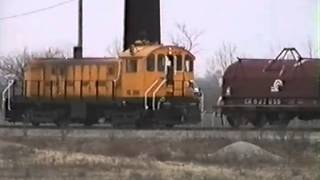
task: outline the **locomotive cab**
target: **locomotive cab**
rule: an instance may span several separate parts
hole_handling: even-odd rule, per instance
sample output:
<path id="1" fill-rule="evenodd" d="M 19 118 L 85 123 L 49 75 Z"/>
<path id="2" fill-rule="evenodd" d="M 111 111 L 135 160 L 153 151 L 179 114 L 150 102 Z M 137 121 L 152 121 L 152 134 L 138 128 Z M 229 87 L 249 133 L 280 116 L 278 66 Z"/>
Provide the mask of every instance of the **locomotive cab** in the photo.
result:
<path id="1" fill-rule="evenodd" d="M 170 46 L 154 45 L 152 46 L 138 46 L 124 52 L 120 57 L 124 63 L 122 67 L 122 84 L 125 85 L 122 92 L 124 96 L 131 97 L 140 97 L 143 95 L 150 97 L 155 90 L 156 96 L 183 97 L 192 97 L 196 86 L 193 81 L 194 77 L 193 70 L 194 56 L 184 49 Z"/>
<path id="2" fill-rule="evenodd" d="M 183 116 L 184 121 L 197 122 L 201 122 L 201 117 L 200 116 L 202 97 L 197 86 L 194 81 L 193 66 L 195 58 L 191 53 L 183 48 L 174 46 L 152 45 L 142 45 L 138 46 L 133 46 L 122 54 L 120 56 L 123 62 L 121 74 L 122 96 L 131 99 L 143 99 L 144 110 L 151 111 L 155 114 L 170 114 L 177 117 L 162 117 L 160 121 L 167 119 L 181 119 Z M 167 108 L 170 112 L 163 112 Z"/>

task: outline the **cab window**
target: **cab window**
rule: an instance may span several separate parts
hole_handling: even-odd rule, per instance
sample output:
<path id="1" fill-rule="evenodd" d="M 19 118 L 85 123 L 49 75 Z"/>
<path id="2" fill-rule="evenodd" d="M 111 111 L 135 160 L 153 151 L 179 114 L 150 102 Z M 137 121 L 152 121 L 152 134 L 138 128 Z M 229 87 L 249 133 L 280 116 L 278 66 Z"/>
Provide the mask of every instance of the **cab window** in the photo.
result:
<path id="1" fill-rule="evenodd" d="M 183 69 L 182 56 L 180 55 L 175 56 L 177 57 L 176 62 L 176 70 L 178 71 L 182 71 Z"/>
<path id="2" fill-rule="evenodd" d="M 131 73 L 137 72 L 137 60 L 135 59 L 127 59 L 126 62 L 126 72 Z"/>
<path id="3" fill-rule="evenodd" d="M 155 71 L 155 56 L 156 55 L 152 54 L 148 56 L 146 66 L 147 71 L 151 71 L 149 72 Z"/>
<path id="4" fill-rule="evenodd" d="M 194 64 L 192 57 L 190 55 L 186 55 L 185 58 L 185 68 L 186 72 L 193 72 L 194 66 L 193 68 Z"/>
<path id="5" fill-rule="evenodd" d="M 163 54 L 159 54 L 158 57 L 158 59 L 157 68 L 159 72 L 163 72 L 165 69 L 165 56 Z"/>

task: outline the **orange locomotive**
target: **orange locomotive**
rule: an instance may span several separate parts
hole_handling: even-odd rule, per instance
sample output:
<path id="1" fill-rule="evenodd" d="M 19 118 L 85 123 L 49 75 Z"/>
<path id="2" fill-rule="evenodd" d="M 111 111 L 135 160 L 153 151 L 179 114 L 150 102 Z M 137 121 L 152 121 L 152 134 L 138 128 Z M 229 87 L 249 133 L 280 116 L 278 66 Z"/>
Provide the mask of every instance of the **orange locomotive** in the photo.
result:
<path id="1" fill-rule="evenodd" d="M 191 53 L 183 48 L 175 46 L 154 45 L 140 42 L 122 53 L 119 58 L 92 58 L 70 59 L 34 59 L 27 68 L 21 92 L 17 90 L 19 82 L 9 83 L 3 94 L 3 106 L 5 110 L 6 120 L 10 122 L 28 121 L 37 127 L 40 123 L 53 122 L 60 126 L 73 122 L 88 125 L 99 123 L 110 123 L 116 127 L 125 126 L 148 127 L 156 125 L 171 127 L 177 124 L 196 123 L 201 122 L 202 95 L 195 83 L 193 69 L 195 58 Z"/>

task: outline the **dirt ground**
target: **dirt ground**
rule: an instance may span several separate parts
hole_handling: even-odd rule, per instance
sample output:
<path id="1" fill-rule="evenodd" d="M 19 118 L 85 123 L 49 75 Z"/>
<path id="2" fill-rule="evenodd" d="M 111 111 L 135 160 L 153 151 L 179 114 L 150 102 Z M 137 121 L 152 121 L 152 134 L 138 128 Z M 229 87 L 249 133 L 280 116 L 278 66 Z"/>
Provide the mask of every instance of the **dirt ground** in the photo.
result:
<path id="1" fill-rule="evenodd" d="M 129 138 L 123 139 L 100 139 L 70 138 L 62 140 L 58 138 L 11 137 L 9 138 L 0 138 L 0 179 L 7 180 L 25 179 L 29 180 L 52 179 L 60 179 L 67 180 L 80 179 L 145 180 L 178 180 L 182 179 L 199 180 L 257 180 L 283 180 L 287 179 L 298 180 L 309 180 L 319 179 L 320 165 L 317 160 L 320 147 L 316 144 L 312 144 L 306 141 L 262 141 L 258 140 L 252 141 L 233 142 L 226 139 L 188 139 L 184 140 L 158 139 L 133 139 Z"/>

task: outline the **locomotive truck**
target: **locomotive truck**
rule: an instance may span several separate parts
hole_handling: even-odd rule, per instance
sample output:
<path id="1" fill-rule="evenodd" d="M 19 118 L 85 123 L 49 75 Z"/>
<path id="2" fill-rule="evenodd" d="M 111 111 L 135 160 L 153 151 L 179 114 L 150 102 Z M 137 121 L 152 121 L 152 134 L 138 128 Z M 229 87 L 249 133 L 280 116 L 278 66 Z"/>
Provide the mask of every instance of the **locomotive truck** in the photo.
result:
<path id="1" fill-rule="evenodd" d="M 296 117 L 306 121 L 320 118 L 320 85 L 319 80 L 320 74 L 319 59 L 309 58 L 303 58 L 295 48 L 284 48 L 276 58 L 272 59 L 258 59 L 238 58 L 237 62 L 230 65 L 226 70 L 223 77 L 222 92 L 218 102 L 218 107 L 231 126 L 237 128 L 248 123 L 252 123 L 255 127 L 260 128 L 268 124 L 280 127 L 286 127 L 292 119 Z"/>

